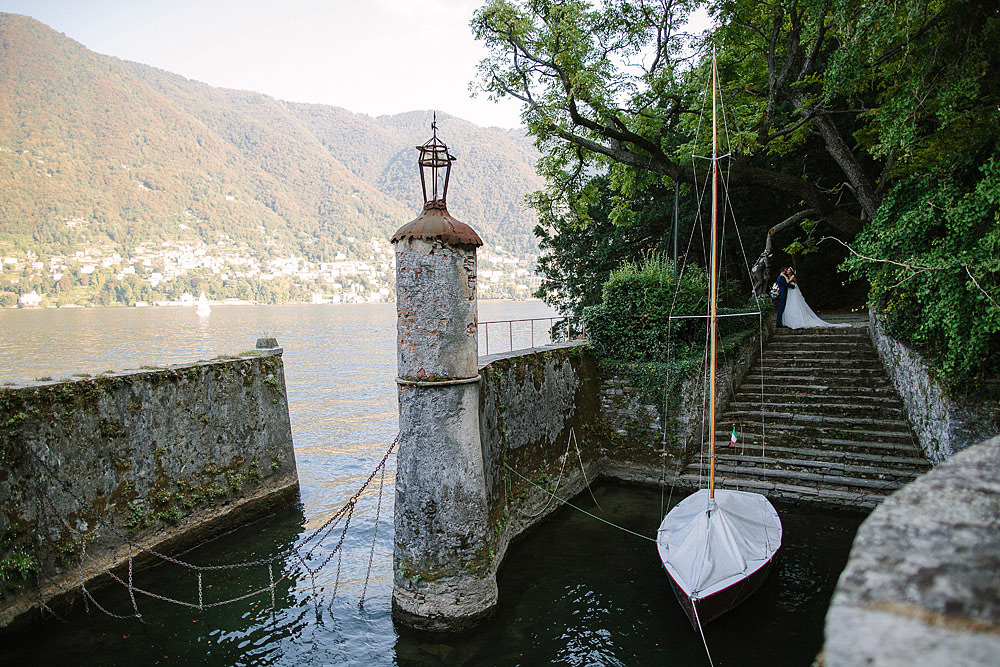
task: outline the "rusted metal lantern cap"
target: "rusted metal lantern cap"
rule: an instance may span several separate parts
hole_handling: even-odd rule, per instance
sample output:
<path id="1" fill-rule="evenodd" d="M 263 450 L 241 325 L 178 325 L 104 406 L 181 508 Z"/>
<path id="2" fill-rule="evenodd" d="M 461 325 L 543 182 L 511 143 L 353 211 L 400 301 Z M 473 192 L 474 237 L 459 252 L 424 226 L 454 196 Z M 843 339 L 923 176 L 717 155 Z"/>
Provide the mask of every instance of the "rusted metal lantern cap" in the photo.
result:
<path id="1" fill-rule="evenodd" d="M 417 218 L 401 227 L 392 237 L 392 244 L 404 238 L 414 238 L 428 240 L 437 240 L 451 245 L 482 246 L 483 242 L 474 229 L 450 215 L 443 200 L 434 200 L 425 203 L 423 210 Z"/>
<path id="2" fill-rule="evenodd" d="M 469 226 L 452 217 L 447 210 L 446 199 L 450 177 L 451 163 L 457 159 L 449 152 L 448 148 L 437 136 L 436 112 L 431 126 L 433 134 L 432 138 L 420 146 L 416 147 L 420 155 L 418 161 L 424 198 L 424 208 L 419 216 L 396 231 L 392 238 L 392 244 L 404 238 L 414 238 L 428 240 L 435 240 L 452 245 L 479 247 L 484 244 L 476 232 Z M 442 190 L 438 193 L 438 176 L 440 168 L 445 170 Z M 428 198 L 426 170 L 430 170 L 431 194 Z"/>

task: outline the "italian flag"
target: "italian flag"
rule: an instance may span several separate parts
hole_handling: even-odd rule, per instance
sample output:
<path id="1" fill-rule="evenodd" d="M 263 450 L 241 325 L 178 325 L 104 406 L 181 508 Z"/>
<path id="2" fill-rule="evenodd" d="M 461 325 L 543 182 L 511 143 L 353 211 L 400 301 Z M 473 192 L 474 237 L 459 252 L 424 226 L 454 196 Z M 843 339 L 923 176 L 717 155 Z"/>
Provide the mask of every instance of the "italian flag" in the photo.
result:
<path id="1" fill-rule="evenodd" d="M 735 447 L 737 440 L 736 430 L 734 425 L 729 445 L 731 447 Z"/>

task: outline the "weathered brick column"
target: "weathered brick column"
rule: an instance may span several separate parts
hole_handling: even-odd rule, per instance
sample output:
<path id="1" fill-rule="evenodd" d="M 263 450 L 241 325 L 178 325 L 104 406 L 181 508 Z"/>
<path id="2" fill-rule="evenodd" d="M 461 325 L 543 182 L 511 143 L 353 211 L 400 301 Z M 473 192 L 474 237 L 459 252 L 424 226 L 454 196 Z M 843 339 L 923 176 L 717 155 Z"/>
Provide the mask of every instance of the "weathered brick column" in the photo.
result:
<path id="1" fill-rule="evenodd" d="M 392 240 L 396 247 L 399 425 L 400 429 L 396 483 L 393 613 L 397 620 L 409 626 L 427 630 L 455 630 L 471 624 L 494 608 L 498 597 L 489 539 L 488 502 L 480 437 L 476 281 L 476 248 L 483 243 L 473 229 L 448 215 L 443 199 L 428 201 L 419 217 L 396 232 Z"/>

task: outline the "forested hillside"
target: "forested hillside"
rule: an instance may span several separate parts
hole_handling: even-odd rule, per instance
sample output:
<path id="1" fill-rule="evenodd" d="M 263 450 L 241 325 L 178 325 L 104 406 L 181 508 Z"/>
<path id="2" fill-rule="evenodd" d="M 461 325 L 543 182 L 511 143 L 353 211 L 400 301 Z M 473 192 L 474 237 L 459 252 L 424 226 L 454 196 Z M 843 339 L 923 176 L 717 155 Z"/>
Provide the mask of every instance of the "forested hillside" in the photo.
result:
<path id="1" fill-rule="evenodd" d="M 5 254 L 30 251 L 39 257 L 72 253 L 84 247 L 111 247 L 126 257 L 133 246 L 167 241 L 216 243 L 220 238 L 261 258 L 297 254 L 317 263 L 338 256 L 367 257 L 370 238 L 384 239 L 418 212 L 420 203 L 414 146 L 429 138 L 430 111 L 374 118 L 332 107 L 288 103 L 252 92 L 218 89 L 154 68 L 99 55 L 30 18 L 0 13 L 0 249 Z M 453 214 L 477 227 L 486 242 L 520 252 L 532 248 L 534 217 L 522 204 L 523 196 L 542 184 L 532 169 L 537 156 L 524 134 L 476 126 L 438 112 L 440 134 L 458 156 L 450 199 Z"/>
<path id="2" fill-rule="evenodd" d="M 518 252 L 536 247 L 525 218 L 524 195 L 541 187 L 542 181 L 533 168 L 539 155 L 530 140 L 520 131 L 478 127 L 468 122 L 438 113 L 439 124 L 447 142 L 459 159 L 455 164 L 449 195 L 449 210 L 459 219 L 474 225 L 488 242 L 498 243 Z M 421 201 L 420 187 L 414 159 L 414 147 L 427 140 L 433 112 L 419 111 L 376 118 L 354 114 L 338 108 L 320 105 L 288 104 L 289 108 L 334 157 L 360 178 L 401 202 Z"/>

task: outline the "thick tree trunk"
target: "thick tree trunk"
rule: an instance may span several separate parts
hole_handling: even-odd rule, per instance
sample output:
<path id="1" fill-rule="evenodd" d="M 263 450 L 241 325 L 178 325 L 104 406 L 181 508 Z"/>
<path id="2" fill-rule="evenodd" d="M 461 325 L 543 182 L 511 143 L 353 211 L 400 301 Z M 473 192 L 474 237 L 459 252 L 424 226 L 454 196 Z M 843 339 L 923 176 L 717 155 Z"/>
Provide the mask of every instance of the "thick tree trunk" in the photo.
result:
<path id="1" fill-rule="evenodd" d="M 817 213 L 816 209 L 806 209 L 791 216 L 770 228 L 767 234 L 764 251 L 757 259 L 751 269 L 751 277 L 754 295 L 758 297 L 765 297 L 768 293 L 768 284 L 771 273 L 771 259 L 773 254 L 772 245 L 774 235 L 806 218 Z"/>
<path id="2" fill-rule="evenodd" d="M 873 219 L 880 205 L 880 198 L 876 193 L 874 185 L 871 180 L 866 174 L 852 151 L 845 141 L 839 130 L 828 116 L 816 116 L 814 122 L 816 127 L 823 139 L 829 153 L 838 164 L 853 187 L 858 200 L 868 219 Z"/>

